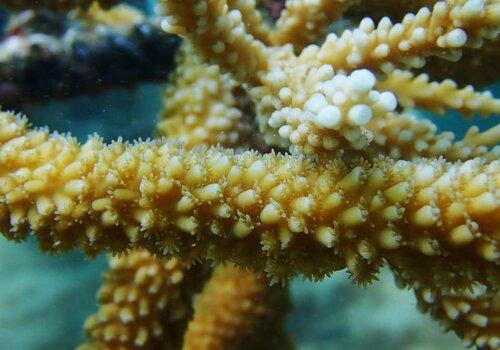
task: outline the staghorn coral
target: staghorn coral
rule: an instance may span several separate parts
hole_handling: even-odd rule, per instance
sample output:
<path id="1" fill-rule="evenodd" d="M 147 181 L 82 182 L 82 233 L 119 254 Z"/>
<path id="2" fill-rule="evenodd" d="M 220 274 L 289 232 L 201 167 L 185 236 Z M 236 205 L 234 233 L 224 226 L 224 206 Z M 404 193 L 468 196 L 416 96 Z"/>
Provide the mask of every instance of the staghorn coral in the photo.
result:
<path id="1" fill-rule="evenodd" d="M 459 293 L 447 293 L 435 288 L 417 288 L 415 292 L 418 302 L 418 306 L 421 311 L 431 313 L 434 318 L 438 319 L 445 328 L 454 330 L 464 341 L 465 346 L 475 345 L 481 348 L 499 349 L 500 345 L 500 297 L 497 293 L 489 291 L 483 286 L 476 286 L 473 291 L 467 291 Z"/>
<path id="2" fill-rule="evenodd" d="M 316 40 L 326 33 L 328 27 L 334 20 L 338 19 L 342 16 L 343 12 L 353 2 L 350 0 L 295 0 L 287 2 L 284 10 L 276 23 L 276 30 L 271 33 L 271 43 L 274 45 L 282 45 L 292 43 L 296 49 L 300 49 Z"/>
<path id="3" fill-rule="evenodd" d="M 237 89 L 236 82 L 226 74 L 222 74 L 218 66 L 205 64 L 199 60 L 192 48 L 188 45 L 184 44 L 179 53 L 177 69 L 171 78 L 172 84 L 166 89 L 164 97 L 164 107 L 157 126 L 157 130 L 159 134 L 182 142 L 185 148 L 189 149 L 195 146 L 203 145 L 207 146 L 218 144 L 227 147 L 251 148 L 259 143 L 250 135 L 254 130 L 250 116 L 246 115 L 240 102 L 234 95 L 233 90 Z"/>
<path id="4" fill-rule="evenodd" d="M 159 255 L 176 255 L 184 261 L 206 258 L 217 262 L 230 261 L 269 275 L 272 281 L 285 281 L 298 274 L 317 279 L 346 266 L 356 283 L 371 283 L 382 263 L 388 262 L 401 286 L 427 291 L 437 288 L 443 297 L 426 310 L 442 320 L 441 300 L 473 298 L 464 291 L 480 282 L 495 299 L 498 292 L 499 165 L 497 148 L 488 151 L 500 138 L 498 126 L 481 133 L 474 127 L 459 142 L 449 133 L 437 134 L 434 125 L 408 115 L 396 113 L 397 103 L 439 109 L 453 107 L 465 112 L 480 111 L 487 113 L 499 111 L 497 99 L 445 81 L 432 83 L 412 72 L 409 82 L 397 68 L 421 68 L 428 56 L 457 59 L 463 46 L 480 47 L 483 39 L 493 39 L 498 32 L 498 1 L 464 0 L 437 2 L 431 10 L 423 9 L 394 25 L 383 18 L 376 28 L 372 20 L 363 19 L 359 28 L 328 36 L 323 46 L 309 46 L 296 56 L 292 44 L 299 50 L 306 42 L 273 43 L 272 34 L 284 29 L 287 20 L 279 21 L 276 29 L 270 30 L 255 11 L 255 2 L 211 0 L 164 1 L 161 10 L 166 12 L 163 28 L 186 36 L 201 57 L 220 67 L 214 76 L 218 84 L 224 71 L 231 75 L 221 89 L 229 94 L 228 85 L 244 88 L 255 104 L 255 115 L 267 143 L 291 149 L 292 155 L 237 153 L 219 147 L 186 151 L 181 146 L 160 140 L 125 144 L 119 141 L 106 146 L 95 136 L 82 146 L 67 136 L 27 129 L 27 121 L 5 112 L 0 116 L 0 225 L 5 236 L 20 241 L 33 229 L 43 249 L 56 252 L 80 246 L 91 256 L 103 251 L 124 252 L 132 246 L 144 248 Z M 493 349 L 497 344 L 495 333 L 480 332 L 475 328 L 486 325 L 471 314 L 473 322 L 450 322 L 446 323 L 469 343 Z M 309 41 L 320 37 L 329 21 L 313 16 L 317 24 L 303 30 Z M 203 84 L 208 65 L 191 82 Z M 208 140 L 195 140 L 189 130 L 184 139 L 194 145 Z M 179 125 L 190 117 L 181 111 L 175 124 Z M 179 84 L 178 91 L 185 94 L 192 86 Z M 416 93 L 407 86 L 416 83 L 424 89 Z M 288 11 L 284 16 L 296 17 L 307 13 Z M 237 101 L 227 93 L 228 109 Z M 210 114 L 197 116 L 202 122 L 211 118 Z M 311 15 L 320 2 L 310 3 Z M 478 311 L 485 307 L 470 301 Z M 298 19 L 299 27 L 309 21 Z"/>
<path id="5" fill-rule="evenodd" d="M 147 252 L 142 250 L 136 250 L 119 257 L 113 257 L 108 260 L 110 268 L 103 277 L 104 283 L 98 292 L 97 297 L 101 305 L 99 311 L 88 318 L 85 324 L 85 328 L 89 341 L 77 349 L 83 350 L 100 349 L 168 349 L 179 348 L 182 341 L 181 336 L 191 315 L 191 302 L 192 294 L 199 290 L 207 274 L 201 266 L 191 266 L 174 258 L 167 260 L 156 259 Z"/>
<path id="6" fill-rule="evenodd" d="M 456 110 L 463 114 L 468 115 L 476 113 L 486 116 L 496 112 L 500 110 L 500 100 L 493 98 L 491 92 L 487 91 L 480 93 L 474 91 L 473 87 L 469 85 L 461 89 L 457 89 L 457 84 L 452 80 L 448 79 L 441 82 L 429 81 L 429 76 L 424 73 L 416 75 L 409 71 L 395 70 L 387 75 L 387 79 L 377 82 L 377 89 L 384 91 L 393 91 L 398 94 L 398 100 L 403 107 L 408 107 L 412 108 L 417 107 L 424 108 L 438 113 L 443 114 L 448 107 Z"/>
<path id="7" fill-rule="evenodd" d="M 273 279 L 287 279 L 299 272 L 317 279 L 332 271 L 347 267 L 357 279 L 370 281 L 372 273 L 364 274 L 367 269 L 375 273 L 384 255 L 396 251 L 416 251 L 423 260 L 436 255 L 454 266 L 460 283 L 470 283 L 474 280 L 485 281 L 486 276 L 495 278 L 498 272 L 495 267 L 498 256 L 495 234 L 499 208 L 496 192 L 498 184 L 498 160 L 485 165 L 479 158 L 459 165 L 437 160 L 423 160 L 413 163 L 380 159 L 373 163 L 361 161 L 311 161 L 300 157 L 246 152 L 239 154 L 216 148 L 186 152 L 172 144 L 159 141 L 129 145 L 117 142 L 105 146 L 95 136 L 81 146 L 70 138 L 43 130 L 27 131 L 25 120 L 4 112 L 0 120 L 1 220 L 4 234 L 13 239 L 22 239 L 32 229 L 44 249 L 54 251 L 66 250 L 79 245 L 89 254 L 94 255 L 106 249 L 122 251 L 129 245 L 142 246 L 159 253 L 198 254 L 217 260 L 234 260 L 241 264 L 266 269 Z M 466 268 L 473 261 L 477 269 Z"/>
<path id="8" fill-rule="evenodd" d="M 424 8 L 415 15 L 409 15 L 400 23 L 394 25 L 387 19 L 382 19 L 377 28 L 370 18 L 363 19 L 358 29 L 345 31 L 339 36 L 330 33 L 322 46 L 311 45 L 296 56 L 288 45 L 266 45 L 245 31 L 243 19 L 239 12 L 216 1 L 200 1 L 191 2 L 163 1 L 163 12 L 171 15 L 164 20 L 163 27 L 168 30 L 187 34 L 201 55 L 229 71 L 241 83 L 250 83 L 249 92 L 256 106 L 256 116 L 267 143 L 290 148 L 291 152 L 312 154 L 324 151 L 330 152 L 342 149 L 366 149 L 377 135 L 366 124 L 395 110 L 399 93 L 404 104 L 419 102 L 424 106 L 437 104 L 459 108 L 483 104 L 492 106 L 485 113 L 498 111 L 498 102 L 489 96 L 468 90 L 469 96 L 455 87 L 451 89 L 458 97 L 455 104 L 438 97 L 431 103 L 429 97 L 421 96 L 422 100 L 409 97 L 404 83 L 394 87 L 394 93 L 378 90 L 376 76 L 365 68 L 373 69 L 378 74 L 392 71 L 395 66 L 408 67 L 422 67 L 426 57 L 438 55 L 443 58 L 456 59 L 464 46 L 481 46 L 483 38 L 494 38 L 496 34 L 497 14 L 496 2 L 472 1 L 452 1 L 436 3 L 432 11 Z M 284 18 L 290 16 L 301 24 L 300 12 L 284 10 Z M 194 21 L 198 7 L 205 17 L 204 21 Z M 449 86 L 447 81 L 435 84 L 441 87 Z M 217 19 L 218 31 L 210 30 Z M 251 62 L 241 61 L 246 57 L 254 58 Z M 281 23 L 276 32 L 287 24 Z M 292 9 L 298 3 L 291 2 Z"/>

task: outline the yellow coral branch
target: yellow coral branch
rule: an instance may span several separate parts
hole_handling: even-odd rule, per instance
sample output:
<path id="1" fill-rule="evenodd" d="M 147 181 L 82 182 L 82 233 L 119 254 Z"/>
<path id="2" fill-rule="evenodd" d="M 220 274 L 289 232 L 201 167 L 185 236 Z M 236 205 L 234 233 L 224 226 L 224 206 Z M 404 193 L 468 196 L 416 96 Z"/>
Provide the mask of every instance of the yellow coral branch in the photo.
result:
<path id="1" fill-rule="evenodd" d="M 485 271 L 498 264 L 499 186 L 499 161 L 484 164 L 479 160 L 456 164 L 433 159 L 415 162 L 379 160 L 371 164 L 357 160 L 353 165 L 340 161 L 311 161 L 299 157 L 249 152 L 238 154 L 215 148 L 204 151 L 184 152 L 171 144 L 160 141 L 130 145 L 119 142 L 104 146 L 95 136 L 81 146 L 66 136 L 48 135 L 47 131 L 26 131 L 26 122 L 8 113 L 0 115 L 0 221 L 3 234 L 12 239 L 22 239 L 32 230 L 45 250 L 59 251 L 80 245 L 89 255 L 105 250 L 120 251 L 132 245 L 145 247 L 154 252 L 207 255 L 214 260 L 231 260 L 257 269 L 265 268 L 272 277 L 285 279 L 299 273 L 318 278 L 329 272 L 347 266 L 359 270 L 366 266 L 374 266 L 392 250 L 417 252 L 416 256 L 423 261 L 430 255 L 450 262 L 452 271 L 466 280 L 482 280 Z M 477 270 L 463 276 L 461 266 L 473 262 Z"/>
<path id="2" fill-rule="evenodd" d="M 444 113 L 446 109 L 451 108 L 467 115 L 474 113 L 485 115 L 496 113 L 500 113 L 500 100 L 493 97 L 490 91 L 480 92 L 476 92 L 473 87 L 469 85 L 464 88 L 459 89 L 454 81 L 448 79 L 441 82 L 430 82 L 428 75 L 424 73 L 416 75 L 409 71 L 395 70 L 388 74 L 387 79 L 383 80 L 379 80 L 376 84 L 377 89 L 384 91 L 392 91 L 397 97 L 399 102 L 403 107 L 418 108 L 424 108 L 439 113 Z"/>
<path id="3" fill-rule="evenodd" d="M 236 82 L 227 74 L 221 73 L 219 67 L 215 65 L 208 65 L 200 60 L 190 45 L 185 44 L 181 47 L 177 63 L 178 67 L 171 78 L 172 84 L 166 88 L 164 99 L 164 108 L 161 113 L 157 128 L 159 134 L 174 139 L 179 139 L 188 150 L 196 146 L 203 145 L 207 146 L 219 144 L 229 147 L 242 147 L 246 144 L 253 146 L 251 134 L 254 130 L 249 117 L 243 113 L 236 98 L 233 94 L 233 90 L 237 87 Z"/>
<path id="4" fill-rule="evenodd" d="M 424 66 L 426 57 L 435 55 L 454 61 L 460 58 L 460 49 L 466 46 L 481 47 L 483 38 L 494 38 L 497 34 L 498 26 L 500 22 L 498 4 L 497 0 L 450 0 L 437 2 L 431 11 L 424 7 L 414 15 L 409 13 L 400 23 L 394 24 L 387 18 L 383 18 L 376 27 L 372 20 L 368 18 L 363 19 L 356 30 L 347 30 L 338 37 L 334 34 L 330 34 L 318 52 L 317 57 L 320 62 L 329 64 L 338 69 L 347 69 L 351 70 L 360 67 L 367 67 L 387 72 L 393 69 L 395 65 L 402 65 L 417 68 Z"/>
<path id="5" fill-rule="evenodd" d="M 103 286 L 99 289 L 97 298 L 100 304 L 98 312 L 88 318 L 85 324 L 85 331 L 89 339 L 86 343 L 78 348 L 82 350 L 103 349 L 140 349 L 179 348 L 182 342 L 182 334 L 192 313 L 191 302 L 192 294 L 199 289 L 204 275 L 199 267 L 193 267 L 189 270 L 187 265 L 174 258 L 165 261 L 156 259 L 146 251 L 140 250 L 134 250 L 120 257 L 109 258 L 109 270 L 105 273 Z"/>
<path id="6" fill-rule="evenodd" d="M 237 10 L 230 10 L 225 0 L 162 0 L 161 4 L 163 8 L 162 12 L 168 14 L 175 14 L 175 16 L 167 16 L 162 23 L 162 27 L 167 31 L 186 35 L 197 50 L 205 57 L 212 59 L 224 69 L 230 72 L 237 78 L 243 81 L 255 82 L 258 72 L 266 68 L 267 62 L 264 44 L 254 38 L 248 33 L 242 20 L 242 14 Z M 203 20 L 197 20 L 202 16 Z"/>
<path id="7" fill-rule="evenodd" d="M 392 20 L 396 20 L 398 21 L 403 18 L 403 16 L 410 12 L 413 13 L 424 7 L 432 8 L 432 6 L 439 0 L 386 0 L 382 1 L 378 0 L 355 0 L 353 4 L 350 8 L 346 16 L 348 18 L 352 18 L 361 19 L 365 17 L 368 17 L 379 20 L 383 17 L 388 17 Z"/>
<path id="8" fill-rule="evenodd" d="M 246 270 L 241 270 L 231 265 L 217 267 L 201 293 L 194 301 L 194 317 L 189 323 L 184 338 L 183 350 L 218 350 L 238 348 L 247 334 L 251 333 L 259 319 L 267 312 L 266 296 L 269 292 L 267 279 L 257 277 L 253 272 Z"/>
<path id="9" fill-rule="evenodd" d="M 422 157 L 433 158 L 443 157 L 451 161 L 472 159 L 478 157 L 485 157 L 491 151 L 487 148 L 500 142 L 500 135 L 498 125 L 480 133 L 477 127 L 471 127 L 462 140 L 455 140 L 455 135 L 451 132 L 437 133 L 437 128 L 431 121 L 417 117 L 408 111 L 400 115 L 390 113 L 368 124 L 366 128 L 374 134 L 373 144 L 363 152 L 369 159 L 384 153 L 394 159 L 417 159 Z"/>
<path id="10" fill-rule="evenodd" d="M 428 312 L 435 318 L 448 330 L 453 330 L 459 337 L 463 339 L 465 346 L 476 346 L 482 349 L 496 349 L 500 348 L 500 295 L 496 292 L 489 291 L 483 286 L 476 286 L 473 290 L 458 292 L 445 292 L 433 287 L 416 288 L 415 292 L 418 302 L 418 307 L 424 312 Z"/>
<path id="11" fill-rule="evenodd" d="M 236 9 L 241 13 L 243 22 L 246 28 L 247 32 L 251 35 L 256 39 L 261 41 L 266 44 L 270 44 L 271 29 L 264 20 L 261 13 L 256 7 L 256 0 L 228 0 L 227 2 L 230 9 Z"/>
<path id="12" fill-rule="evenodd" d="M 334 20 L 339 19 L 347 8 L 352 4 L 352 0 L 293 0 L 287 1 L 285 9 L 276 23 L 276 27 L 271 36 L 271 44 L 280 46 L 289 43 L 293 44 L 296 49 L 300 49 L 309 44 L 314 42 L 325 34 L 329 26 Z"/>

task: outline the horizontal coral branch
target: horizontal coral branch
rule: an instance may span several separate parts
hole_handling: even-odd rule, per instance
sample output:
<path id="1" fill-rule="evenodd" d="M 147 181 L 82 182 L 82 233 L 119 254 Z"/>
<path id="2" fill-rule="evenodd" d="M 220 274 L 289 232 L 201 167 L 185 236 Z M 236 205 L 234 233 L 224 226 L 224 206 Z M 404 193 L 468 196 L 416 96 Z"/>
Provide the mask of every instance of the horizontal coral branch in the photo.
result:
<path id="1" fill-rule="evenodd" d="M 359 28 L 345 31 L 338 37 L 334 34 L 330 34 L 318 52 L 317 57 L 321 62 L 330 64 L 336 68 L 348 69 L 352 70 L 359 67 L 367 67 L 389 71 L 396 65 L 400 65 L 419 68 L 425 64 L 425 58 L 436 55 L 454 61 L 460 57 L 460 49 L 466 46 L 480 47 L 484 38 L 494 38 L 497 34 L 499 22 L 499 8 L 496 0 L 449 0 L 437 2 L 431 10 L 423 8 L 415 14 L 409 14 L 405 16 L 401 23 L 392 24 L 389 18 L 385 17 L 376 26 L 371 19 L 366 18 L 361 21 Z"/>
<path id="2" fill-rule="evenodd" d="M 495 99 L 490 91 L 480 92 L 475 91 L 473 87 L 469 85 L 461 89 L 459 89 L 453 80 L 447 79 L 441 82 L 429 81 L 429 76 L 424 73 L 416 75 L 409 71 L 395 70 L 388 74 L 387 79 L 376 82 L 377 89 L 384 91 L 390 91 L 396 94 L 399 102 L 403 107 L 416 108 L 422 108 L 443 114 L 449 108 L 454 109 L 464 114 L 469 115 L 473 113 L 478 113 L 485 116 L 495 113 L 500 113 L 500 99 Z"/>
<path id="3" fill-rule="evenodd" d="M 479 159 L 457 164 L 436 160 L 423 160 L 411 162 L 380 159 L 374 162 L 314 161 L 292 156 L 246 152 L 239 154 L 217 148 L 187 152 L 163 141 L 124 144 L 119 141 L 106 146 L 95 136 L 81 146 L 73 139 L 41 130 L 27 131 L 26 121 L 8 113 L 1 113 L 0 120 L 0 221 L 3 235 L 11 239 L 23 239 L 32 230 L 45 250 L 59 251 L 79 246 L 88 254 L 94 255 L 104 250 L 122 251 L 132 245 L 145 247 L 154 252 L 170 254 L 196 254 L 218 261 L 229 260 L 258 269 L 265 268 L 272 277 L 285 279 L 299 273 L 319 278 L 330 272 L 346 266 L 362 280 L 364 267 L 379 265 L 381 259 L 395 251 L 414 251 L 419 261 L 435 256 L 451 263 L 453 272 L 467 280 L 482 280 L 487 269 L 493 268 L 493 277 L 500 272 L 494 269 L 499 260 L 497 228 L 499 224 L 499 161 L 485 164 Z M 461 266 L 472 262 L 477 270 L 463 274 Z"/>

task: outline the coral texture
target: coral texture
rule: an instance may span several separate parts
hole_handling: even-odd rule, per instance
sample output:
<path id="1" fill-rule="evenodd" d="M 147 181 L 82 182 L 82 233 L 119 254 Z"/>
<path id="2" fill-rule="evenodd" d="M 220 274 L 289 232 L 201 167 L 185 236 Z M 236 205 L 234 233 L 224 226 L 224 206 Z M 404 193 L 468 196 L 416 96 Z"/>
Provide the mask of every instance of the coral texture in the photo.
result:
<path id="1" fill-rule="evenodd" d="M 211 350 L 236 348 L 243 339 L 245 334 L 251 330 L 255 324 L 266 312 L 265 298 L 268 287 L 268 283 L 265 278 L 259 278 L 250 271 L 240 270 L 233 266 L 229 265 L 219 267 L 215 269 L 211 278 L 205 286 L 201 294 L 197 296 L 194 302 L 194 317 L 190 322 L 184 336 L 183 350 Z"/>
<path id="2" fill-rule="evenodd" d="M 178 58 L 178 67 L 171 78 L 172 84 L 166 88 L 164 99 L 164 107 L 157 126 L 157 130 L 160 135 L 181 141 L 186 149 L 202 145 L 208 146 L 219 144 L 226 147 L 250 148 L 258 143 L 251 134 L 254 130 L 250 116 L 245 114 L 241 101 L 234 96 L 233 90 L 237 89 L 236 82 L 227 74 L 223 74 L 217 65 L 208 65 L 200 60 L 189 45 L 184 44 Z"/>
<path id="3" fill-rule="evenodd" d="M 192 266 L 189 270 L 187 265 L 174 258 L 163 261 L 155 258 L 145 251 L 136 250 L 119 257 L 109 258 L 110 269 L 104 275 L 104 283 L 98 292 L 97 297 L 101 305 L 99 311 L 88 318 L 85 324 L 85 330 L 90 340 L 79 348 L 80 350 L 103 349 L 170 349 L 179 348 L 182 339 L 178 337 L 183 333 L 191 314 L 191 297 L 200 287 L 206 273 L 198 266 Z"/>
<path id="4" fill-rule="evenodd" d="M 418 301 L 418 307 L 425 312 L 429 312 L 442 323 L 445 328 L 455 330 L 464 341 L 465 346 L 476 345 L 481 348 L 487 348 L 496 349 L 500 348 L 500 298 L 496 292 L 489 292 L 483 287 L 476 286 L 473 291 L 468 291 L 460 293 L 447 293 L 435 288 L 422 288 L 415 291 Z"/>
<path id="5" fill-rule="evenodd" d="M 95 136 L 81 146 L 71 138 L 41 130 L 27 131 L 25 120 L 4 112 L 0 118 L 0 194 L 2 201 L 0 216 L 4 234 L 13 239 L 22 239 L 32 230 L 45 250 L 58 251 L 80 246 L 89 254 L 97 254 L 106 249 L 119 252 L 131 245 L 146 247 L 159 253 L 198 254 L 217 260 L 233 260 L 257 269 L 264 267 L 273 279 L 287 279 L 299 272 L 317 278 L 346 266 L 357 279 L 369 281 L 384 257 L 397 253 L 416 252 L 419 260 L 435 259 L 447 261 L 462 283 L 498 278 L 495 228 L 500 218 L 497 198 L 499 162 L 485 163 L 478 159 L 461 164 L 448 163 L 441 160 L 422 160 L 413 163 L 380 159 L 373 163 L 362 161 L 312 161 L 300 157 L 248 152 L 237 154 L 218 148 L 186 152 L 172 144 L 159 141 L 129 145 L 118 142 L 105 145 Z M 436 273 L 436 286 L 442 282 Z"/>

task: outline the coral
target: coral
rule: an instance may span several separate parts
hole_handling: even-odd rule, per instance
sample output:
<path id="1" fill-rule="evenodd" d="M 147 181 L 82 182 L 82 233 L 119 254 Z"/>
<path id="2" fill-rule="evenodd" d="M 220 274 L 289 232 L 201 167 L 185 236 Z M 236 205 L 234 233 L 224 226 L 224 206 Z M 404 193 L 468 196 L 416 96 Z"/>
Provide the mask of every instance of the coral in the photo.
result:
<path id="1" fill-rule="evenodd" d="M 238 348 L 243 339 L 245 334 L 250 332 L 266 312 L 266 294 L 271 293 L 268 289 L 268 281 L 264 278 L 260 278 L 250 271 L 240 270 L 233 266 L 220 266 L 214 270 L 212 276 L 200 294 L 196 298 L 194 302 L 194 317 L 189 323 L 184 336 L 183 350 L 202 350 Z"/>
<path id="2" fill-rule="evenodd" d="M 456 273 L 469 283 L 469 279 L 482 281 L 488 269 L 491 276 L 496 276 L 495 265 L 497 258 L 495 232 L 499 207 L 495 192 L 498 188 L 498 160 L 485 165 L 479 158 L 459 165 L 437 160 L 422 160 L 413 163 L 380 158 L 374 163 L 359 160 L 313 161 L 299 157 L 272 154 L 262 155 L 251 152 L 237 154 L 218 148 L 186 152 L 169 142 L 139 142 L 131 145 L 115 142 L 107 146 L 94 136 L 81 146 L 71 138 L 42 130 L 26 131 L 26 121 L 5 112 L 0 119 L 0 159 L 1 221 L 4 234 L 13 239 L 21 239 L 33 230 L 44 249 L 56 252 L 80 246 L 92 256 L 108 249 L 119 252 L 131 245 L 142 246 L 163 254 L 167 253 L 211 255 L 214 260 L 232 260 L 257 268 L 265 268 L 274 279 L 287 279 L 299 272 L 317 279 L 332 271 L 347 267 L 357 279 L 369 281 L 386 253 L 413 251 L 423 260 L 436 256 L 455 265 Z M 465 268 L 472 262 L 476 264 L 476 269 Z"/>
<path id="3" fill-rule="evenodd" d="M 201 145 L 208 146 L 218 144 L 227 147 L 252 148 L 258 144 L 255 137 L 251 135 L 254 130 L 250 116 L 245 113 L 239 99 L 234 96 L 233 90 L 237 89 L 236 82 L 227 74 L 223 74 L 217 65 L 208 65 L 200 61 L 189 45 L 184 44 L 179 54 L 176 71 L 171 78 L 172 84 L 166 88 L 164 99 L 164 107 L 157 126 L 158 134 L 181 141 L 186 149 Z"/>
<path id="4" fill-rule="evenodd" d="M 98 292 L 98 299 L 101 305 L 98 312 L 88 318 L 85 324 L 85 331 L 90 339 L 86 344 L 78 348 L 82 350 L 101 349 L 133 349 L 137 347 L 142 349 L 179 348 L 182 334 L 191 315 L 191 300 L 192 294 L 198 291 L 207 273 L 199 266 L 190 266 L 181 262 L 175 258 L 163 261 L 155 258 L 145 251 L 136 250 L 119 257 L 109 258 L 110 269 L 104 274 L 104 283 Z"/>
<path id="5" fill-rule="evenodd" d="M 376 84 L 379 79 L 368 68 L 378 74 L 389 73 L 396 67 L 423 67 L 426 57 L 438 55 L 443 58 L 456 59 L 464 46 L 480 46 L 484 38 L 494 38 L 496 34 L 496 4 L 480 1 L 452 1 L 436 3 L 432 11 L 424 8 L 415 15 L 407 15 L 400 24 L 393 24 L 386 18 L 381 20 L 377 27 L 369 18 L 363 19 L 358 29 L 345 31 L 339 36 L 330 33 L 322 46 L 309 45 L 297 57 L 288 45 L 266 45 L 245 32 L 243 19 L 239 12 L 214 1 L 195 1 L 189 2 L 163 1 L 163 12 L 173 14 L 163 21 L 164 29 L 175 32 L 186 33 L 201 55 L 230 72 L 240 82 L 250 84 L 249 93 L 256 106 L 256 116 L 268 144 L 289 147 L 292 152 L 313 154 L 323 151 L 336 151 L 340 149 L 366 149 L 377 135 L 366 125 L 373 119 L 378 119 L 396 109 L 399 94 L 403 105 L 416 102 L 436 108 L 435 104 L 459 108 L 465 105 L 471 106 L 481 99 L 492 107 L 486 112 L 499 112 L 499 103 L 490 96 L 451 87 L 448 81 L 432 85 L 420 78 L 417 83 L 429 85 L 428 90 L 435 86 L 452 90 L 457 97 L 453 103 L 438 96 L 432 101 L 422 95 L 422 100 L 408 95 L 407 84 L 393 84 L 389 88 L 394 89 L 395 94 L 388 91 L 380 91 Z M 284 22 L 278 21 L 277 33 L 293 19 L 299 23 L 308 22 L 300 16 L 304 11 L 284 11 Z M 205 15 L 204 21 L 194 21 L 198 6 Z M 388 82 L 394 82 L 397 72 L 393 72 L 383 87 L 387 87 Z M 291 2 L 292 9 L 302 2 Z M 211 29 L 218 20 L 217 31 Z M 242 61 L 246 57 L 253 57 L 252 61 Z M 321 6 L 320 0 L 316 5 Z"/>
<path id="6" fill-rule="evenodd" d="M 464 48 L 481 49 L 485 41 L 497 38 L 500 10 L 498 0 L 438 0 L 431 9 L 423 8 L 394 24 L 386 17 L 377 22 L 363 17 L 358 27 L 327 35 L 323 43 L 316 45 L 332 20 L 341 17 L 355 1 L 290 1 L 274 26 L 265 23 L 255 1 L 193 0 L 162 0 L 157 8 L 164 16 L 162 29 L 185 37 L 188 42 L 182 49 L 172 85 L 167 89 L 165 109 L 157 130 L 176 141 L 163 140 L 103 143 L 97 135 L 80 144 L 68 136 L 29 127 L 26 119 L 9 112 L 0 113 L 0 229 L 8 239 L 21 241 L 32 231 L 43 250 L 55 253 L 78 247 L 91 257 L 106 251 L 128 255 L 121 260 L 125 266 L 135 258 L 129 249 L 144 249 L 140 254 L 154 270 L 169 270 L 157 278 L 176 298 L 167 259 L 176 259 L 182 271 L 197 260 L 236 264 L 218 267 L 194 305 L 194 316 L 185 333 L 184 348 L 224 348 L 227 341 L 234 345 L 257 324 L 256 318 L 281 319 L 254 298 L 273 293 L 266 283 L 283 282 L 299 274 L 315 281 L 345 267 L 354 281 L 365 286 L 376 278 L 381 265 L 388 264 L 400 286 L 414 289 L 422 309 L 455 330 L 467 343 L 486 348 L 498 347 L 496 308 L 500 283 L 498 229 L 500 219 L 499 125 L 481 132 L 474 126 L 458 141 L 452 133 L 438 133 L 433 123 L 418 118 L 400 107 L 417 107 L 442 112 L 449 107 L 465 114 L 478 113 L 485 115 L 500 112 L 500 101 L 469 86 L 461 88 L 451 80 L 434 81 L 422 71 L 428 58 L 458 60 Z M 105 305 L 86 328 L 95 341 L 142 339 L 136 329 L 148 329 L 148 334 L 161 336 L 160 328 L 169 326 L 153 315 L 143 320 L 120 303 L 120 289 L 113 286 L 101 296 Z M 237 149 L 253 147 L 250 136 L 253 116 L 266 145 L 277 148 L 265 154 Z M 110 271 L 131 288 L 142 281 L 141 269 L 134 265 L 127 271 Z M 145 293 L 141 286 L 140 302 L 165 297 L 165 293 Z M 138 323 L 123 324 L 128 317 Z M 484 293 L 473 292 L 482 284 Z"/>
<path id="7" fill-rule="evenodd" d="M 417 288 L 415 292 L 418 302 L 418 306 L 422 311 L 431 313 L 433 317 L 439 320 L 445 328 L 453 330 L 463 339 L 466 346 L 476 345 L 481 348 L 499 349 L 500 345 L 500 298 L 498 293 L 489 291 L 483 286 L 476 286 L 473 291 L 458 292 L 444 292 L 436 288 Z"/>
<path id="8" fill-rule="evenodd" d="M 293 0 L 288 1 L 284 10 L 278 20 L 276 26 L 276 30 L 272 32 L 271 41 L 272 45 L 281 45 L 291 43 L 298 49 L 300 49 L 316 40 L 326 33 L 328 26 L 335 20 L 341 18 L 344 11 L 352 2 L 351 0 L 316 0 L 312 1 L 306 0 Z"/>

